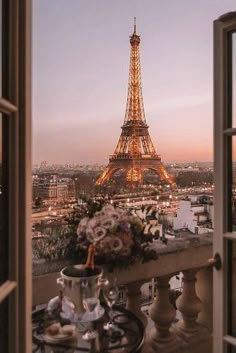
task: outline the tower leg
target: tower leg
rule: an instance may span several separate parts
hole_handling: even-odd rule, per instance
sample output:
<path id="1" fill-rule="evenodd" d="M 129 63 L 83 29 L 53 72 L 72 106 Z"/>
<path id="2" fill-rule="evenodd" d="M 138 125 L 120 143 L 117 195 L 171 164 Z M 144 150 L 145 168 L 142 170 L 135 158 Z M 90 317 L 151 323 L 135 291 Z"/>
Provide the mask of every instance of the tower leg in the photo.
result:
<path id="1" fill-rule="evenodd" d="M 173 177 L 169 175 L 164 166 L 161 164 L 158 171 L 157 171 L 162 181 L 163 180 L 164 180 L 171 185 L 174 185 L 175 184 L 174 179 Z"/>
<path id="2" fill-rule="evenodd" d="M 111 177 L 118 169 L 116 168 L 112 168 L 108 165 L 105 169 L 101 175 L 97 180 L 95 184 L 97 186 L 103 185 L 104 183 L 108 181 Z"/>

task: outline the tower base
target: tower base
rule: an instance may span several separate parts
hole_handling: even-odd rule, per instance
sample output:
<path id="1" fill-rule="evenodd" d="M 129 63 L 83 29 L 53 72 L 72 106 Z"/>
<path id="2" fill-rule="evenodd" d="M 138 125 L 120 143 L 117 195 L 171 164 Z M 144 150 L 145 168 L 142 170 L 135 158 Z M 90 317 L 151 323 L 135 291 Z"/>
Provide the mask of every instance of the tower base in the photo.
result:
<path id="1" fill-rule="evenodd" d="M 157 174 L 160 178 L 160 179 L 165 181 L 172 186 L 174 183 L 173 177 L 168 174 L 160 159 L 161 158 L 150 158 L 128 159 L 116 158 L 112 157 L 109 162 L 109 163 L 101 175 L 96 182 L 96 186 L 102 185 L 109 181 L 116 172 L 120 170 L 124 170 L 126 174 L 126 178 L 127 182 L 132 183 L 130 184 L 136 183 L 140 184 L 143 183 L 143 175 L 145 170 L 151 170 Z"/>

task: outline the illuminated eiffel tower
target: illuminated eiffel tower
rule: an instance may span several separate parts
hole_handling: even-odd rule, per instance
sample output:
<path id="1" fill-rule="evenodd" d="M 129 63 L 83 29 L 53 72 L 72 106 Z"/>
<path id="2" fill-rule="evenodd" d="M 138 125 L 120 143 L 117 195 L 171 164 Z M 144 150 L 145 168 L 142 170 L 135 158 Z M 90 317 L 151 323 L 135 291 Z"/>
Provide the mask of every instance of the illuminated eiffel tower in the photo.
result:
<path id="1" fill-rule="evenodd" d="M 129 75 L 128 93 L 125 117 L 120 138 L 116 147 L 115 151 L 109 160 L 109 163 L 103 172 L 97 180 L 95 185 L 102 185 L 111 179 L 112 175 L 119 170 L 125 170 L 126 174 L 126 180 L 132 184 L 137 183 L 142 183 L 144 171 L 149 169 L 153 171 L 159 176 L 161 180 L 165 180 L 169 184 L 174 184 L 173 178 L 168 174 L 161 161 L 161 157 L 156 151 L 149 134 L 145 117 L 142 93 L 141 80 L 140 51 L 139 53 L 140 36 L 136 33 L 136 18 L 134 18 L 134 31 L 130 39 L 131 49 Z"/>

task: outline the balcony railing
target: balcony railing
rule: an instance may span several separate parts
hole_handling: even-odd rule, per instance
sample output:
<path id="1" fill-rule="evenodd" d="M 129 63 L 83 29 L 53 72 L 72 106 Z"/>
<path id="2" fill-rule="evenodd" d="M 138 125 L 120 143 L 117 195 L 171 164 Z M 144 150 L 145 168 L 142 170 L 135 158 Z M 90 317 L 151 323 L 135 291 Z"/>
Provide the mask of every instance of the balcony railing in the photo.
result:
<path id="1" fill-rule="evenodd" d="M 205 234 L 198 236 L 190 236 L 169 241 L 167 245 L 158 242 L 153 245 L 159 254 L 159 259 L 145 263 L 137 263 L 126 270 L 120 270 L 108 275 L 118 277 L 118 284 L 126 286 L 127 290 L 127 298 L 126 305 L 143 323 L 146 327 L 146 334 L 143 351 L 148 353 L 161 352 L 186 352 L 197 353 L 212 352 L 211 338 L 212 326 L 212 269 L 208 263 L 208 259 L 212 257 L 212 235 Z M 34 265 L 33 290 L 33 304 L 37 305 L 46 302 L 58 293 L 58 288 L 56 282 L 62 264 L 52 264 Z M 153 277 L 155 280 L 157 293 L 149 309 L 149 317 L 142 311 L 141 288 L 144 283 L 149 282 Z M 170 301 L 169 284 L 171 278 L 182 272 L 182 293 L 176 301 L 177 311 Z M 42 275 L 42 271 L 47 272 Z"/>

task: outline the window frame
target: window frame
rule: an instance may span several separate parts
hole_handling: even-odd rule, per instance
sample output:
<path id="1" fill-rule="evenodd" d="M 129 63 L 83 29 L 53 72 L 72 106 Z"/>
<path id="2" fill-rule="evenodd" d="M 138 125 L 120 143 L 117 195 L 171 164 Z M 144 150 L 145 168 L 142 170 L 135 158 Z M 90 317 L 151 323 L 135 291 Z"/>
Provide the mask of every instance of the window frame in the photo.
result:
<path id="1" fill-rule="evenodd" d="M 7 232 L 9 244 L 8 263 L 9 269 L 8 280 L 0 286 L 0 303 L 8 298 L 8 311 L 7 315 L 9 332 L 7 345 L 8 351 L 12 353 L 31 352 L 31 340 L 32 333 L 31 329 L 32 287 L 31 234 L 31 176 L 32 172 L 31 153 L 31 63 L 32 4 L 31 0 L 2 0 L 2 97 L 0 97 L 0 111 L 3 115 L 3 149 L 7 152 L 5 157 L 7 166 L 6 182 L 8 187 L 7 198 L 8 227 Z"/>
<path id="2" fill-rule="evenodd" d="M 215 185 L 214 200 L 214 217 L 215 221 L 213 245 L 213 253 L 219 253 L 222 260 L 222 269 L 219 271 L 214 270 L 213 281 L 213 353 L 219 353 L 226 352 L 228 343 L 236 346 L 236 339 L 226 334 L 228 324 L 226 315 L 228 302 L 227 301 L 228 292 L 227 274 L 228 268 L 226 242 L 227 239 L 236 239 L 236 232 L 229 232 L 230 195 L 231 191 L 228 189 L 232 186 L 228 182 L 232 173 L 232 159 L 231 155 L 232 151 L 229 141 L 230 136 L 236 136 L 236 128 L 229 127 L 229 117 L 232 111 L 231 93 L 232 85 L 232 69 L 231 65 L 232 61 L 231 42 L 229 39 L 229 34 L 236 30 L 236 11 L 222 16 L 214 22 L 214 181 Z"/>

